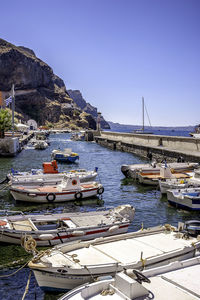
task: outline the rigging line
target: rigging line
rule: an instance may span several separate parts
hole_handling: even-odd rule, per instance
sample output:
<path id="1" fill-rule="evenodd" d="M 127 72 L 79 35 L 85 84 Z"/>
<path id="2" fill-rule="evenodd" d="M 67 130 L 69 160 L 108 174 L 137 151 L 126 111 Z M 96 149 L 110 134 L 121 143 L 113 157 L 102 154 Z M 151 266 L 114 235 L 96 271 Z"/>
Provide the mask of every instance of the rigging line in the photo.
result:
<path id="1" fill-rule="evenodd" d="M 146 105 L 144 103 L 145 109 L 145 111 L 147 115 L 150 126 L 152 127 L 149 116 L 147 110 Z"/>

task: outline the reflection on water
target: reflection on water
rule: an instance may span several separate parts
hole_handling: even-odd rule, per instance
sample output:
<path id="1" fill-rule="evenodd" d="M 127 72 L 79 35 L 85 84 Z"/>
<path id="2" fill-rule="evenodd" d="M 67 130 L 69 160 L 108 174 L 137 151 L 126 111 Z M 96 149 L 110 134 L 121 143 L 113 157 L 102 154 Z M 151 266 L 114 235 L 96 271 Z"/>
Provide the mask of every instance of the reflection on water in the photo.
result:
<path id="1" fill-rule="evenodd" d="M 25 213 L 41 213 L 50 212 L 54 213 L 90 210 L 94 210 L 100 207 L 111 207 L 128 203 L 135 207 L 136 211 L 133 223 L 128 231 L 140 229 L 143 223 L 144 227 L 153 226 L 166 223 L 177 225 L 177 221 L 185 221 L 191 219 L 199 219 L 199 213 L 192 212 L 188 212 L 170 207 L 165 197 L 160 198 L 160 193 L 156 187 L 150 187 L 141 185 L 134 181 L 126 179 L 121 172 L 121 164 L 141 163 L 145 161 L 129 153 L 114 151 L 102 147 L 95 143 L 91 142 L 71 141 L 68 134 L 52 134 L 50 137 L 50 146 L 44 150 L 36 150 L 29 146 L 14 158 L 0 158 L 0 182 L 5 178 L 12 168 L 19 171 L 28 171 L 31 169 L 42 168 L 42 162 L 51 160 L 51 153 L 53 149 L 58 149 L 71 148 L 73 152 L 78 153 L 80 157 L 79 161 L 72 165 L 58 164 L 59 171 L 83 168 L 83 169 L 92 170 L 98 167 L 98 180 L 104 185 L 105 191 L 101 199 L 95 198 L 78 201 L 72 201 L 64 203 L 42 204 L 15 202 L 11 197 L 7 190 L 0 191 L 0 209 L 23 211 Z M 29 269 L 25 268 L 20 271 L 15 275 L 7 278 L 0 278 L 0 299 L 5 300 L 21 299 L 28 279 Z M 20 246 L 8 245 L 0 245 L 1 254 L 0 265 L 5 267 L 10 263 L 19 259 L 28 257 Z M 50 294 L 44 294 L 37 285 L 32 274 L 30 284 L 29 291 L 25 299 L 38 299 L 44 300 L 57 299 L 57 296 Z M 5 275 L 15 270 L 2 269 L 0 275 Z"/>

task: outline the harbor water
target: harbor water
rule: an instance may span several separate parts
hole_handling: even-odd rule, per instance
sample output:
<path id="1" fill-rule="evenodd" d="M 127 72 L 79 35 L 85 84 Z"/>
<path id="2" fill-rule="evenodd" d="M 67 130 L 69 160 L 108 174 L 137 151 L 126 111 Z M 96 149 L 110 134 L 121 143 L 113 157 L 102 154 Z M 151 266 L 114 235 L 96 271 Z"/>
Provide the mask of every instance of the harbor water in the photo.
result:
<path id="1" fill-rule="evenodd" d="M 59 149 L 70 148 L 75 152 L 79 154 L 79 161 L 71 165 L 58 163 L 59 171 L 66 171 L 74 169 L 83 169 L 92 170 L 98 167 L 98 179 L 103 185 L 105 190 L 102 196 L 102 199 L 96 198 L 79 201 L 53 204 L 42 204 L 16 203 L 10 195 L 7 189 L 3 189 L 1 184 L 0 199 L 0 209 L 3 209 L 35 213 L 53 212 L 53 213 L 91 210 L 95 210 L 104 207 L 111 207 L 123 204 L 131 204 L 136 210 L 134 220 L 128 231 L 134 231 L 138 229 L 168 223 L 173 225 L 177 225 L 178 221 L 184 221 L 192 219 L 199 219 L 199 213 L 182 211 L 169 206 L 166 197 L 161 198 L 159 190 L 155 187 L 143 186 L 136 182 L 126 179 L 121 172 L 121 164 L 145 163 L 146 161 L 129 153 L 115 151 L 102 147 L 94 142 L 71 141 L 69 134 L 63 133 L 61 134 L 52 134 L 49 136 L 50 146 L 45 150 L 36 150 L 32 147 L 27 147 L 14 158 L 0 158 L 0 180 L 1 182 L 12 169 L 20 171 L 29 171 L 32 169 L 42 168 L 42 163 L 46 161 L 51 161 L 51 153 L 53 149 Z M 30 272 L 28 268 L 23 268 L 18 272 L 12 276 L 4 277 L 16 271 L 16 268 L 11 268 L 13 262 L 25 258 L 27 254 L 24 251 L 21 246 L 0 244 L 0 277 L 0 300 L 22 299 Z M 32 273 L 30 281 L 29 289 L 25 299 L 33 299 L 44 300 L 56 299 L 60 296 L 52 294 L 45 294 L 38 286 Z"/>

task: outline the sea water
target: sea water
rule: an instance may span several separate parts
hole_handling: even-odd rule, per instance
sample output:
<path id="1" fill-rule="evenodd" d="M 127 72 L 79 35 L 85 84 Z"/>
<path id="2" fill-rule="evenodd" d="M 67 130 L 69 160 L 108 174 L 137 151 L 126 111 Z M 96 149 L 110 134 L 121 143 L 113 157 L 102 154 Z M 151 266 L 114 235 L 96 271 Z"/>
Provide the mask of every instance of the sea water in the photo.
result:
<path id="1" fill-rule="evenodd" d="M 194 212 L 188 212 L 174 208 L 169 206 L 166 197 L 160 198 L 160 191 L 155 187 L 143 186 L 131 180 L 126 179 L 121 172 L 121 164 L 145 163 L 147 161 L 129 153 L 111 150 L 103 147 L 93 142 L 70 141 L 70 134 L 51 134 L 49 138 L 50 142 L 50 146 L 45 150 L 35 150 L 32 146 L 28 146 L 14 158 L 0 158 L 0 180 L 1 182 L 12 169 L 20 171 L 29 171 L 32 169 L 42 168 L 42 163 L 46 161 L 51 161 L 51 151 L 60 147 L 60 149 L 71 148 L 73 152 L 78 153 L 80 158 L 78 162 L 70 165 L 58 163 L 59 171 L 68 171 L 74 169 L 83 169 L 92 170 L 98 167 L 98 175 L 97 180 L 101 182 L 105 189 L 101 199 L 88 199 L 80 201 L 52 204 L 33 204 L 20 202 L 16 203 L 12 198 L 7 190 L 0 190 L 0 209 L 14 210 L 26 212 L 41 213 L 47 212 L 57 213 L 65 210 L 66 212 L 90 210 L 95 210 L 102 207 L 112 207 L 124 204 L 131 204 L 135 209 L 135 218 L 128 231 L 139 230 L 142 226 L 146 227 L 169 223 L 173 225 L 177 225 L 178 221 L 183 221 L 199 218 L 199 214 Z M 28 268 L 24 268 L 14 275 L 9 277 L 0 277 L 0 299 L 5 300 L 21 299 L 23 295 L 30 272 Z M 17 269 L 6 268 L 13 262 L 20 259 L 25 255 L 20 246 L 12 245 L 0 245 L 0 263 L 1 267 L 0 276 L 4 276 L 13 272 Z M 25 298 L 26 300 L 31 299 L 45 300 L 58 299 L 59 295 L 45 294 L 38 286 L 32 273 L 30 283 L 29 290 Z"/>

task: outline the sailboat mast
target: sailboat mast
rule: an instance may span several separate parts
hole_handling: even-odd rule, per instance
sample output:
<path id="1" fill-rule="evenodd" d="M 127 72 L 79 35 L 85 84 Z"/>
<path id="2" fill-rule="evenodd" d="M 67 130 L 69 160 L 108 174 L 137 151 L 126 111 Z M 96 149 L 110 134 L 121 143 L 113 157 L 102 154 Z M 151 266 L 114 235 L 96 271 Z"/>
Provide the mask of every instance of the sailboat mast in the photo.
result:
<path id="1" fill-rule="evenodd" d="M 142 129 L 144 132 L 144 97 L 142 97 L 142 117 L 143 115 L 142 119 L 143 123 L 142 124 Z"/>

